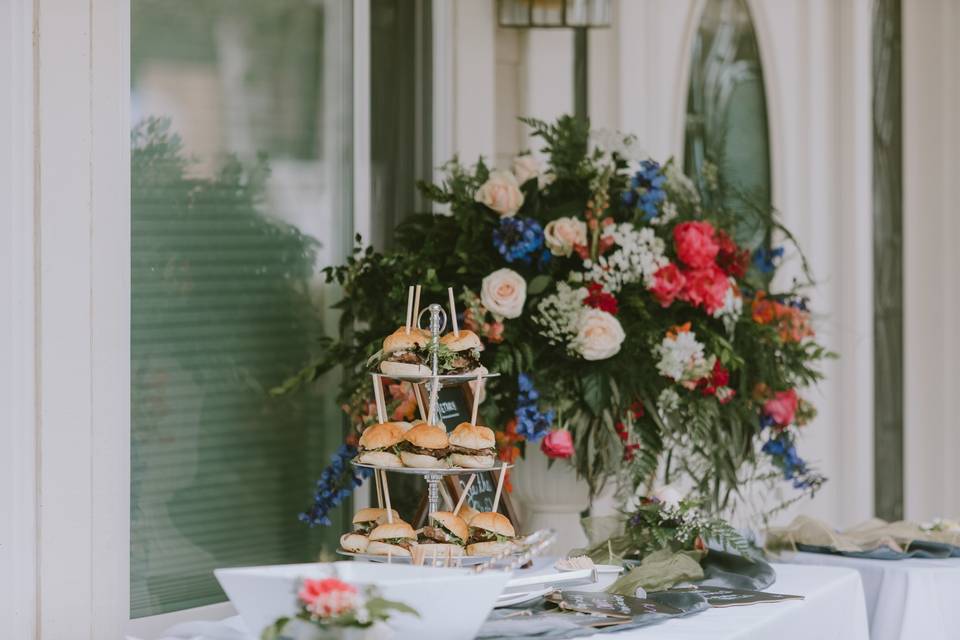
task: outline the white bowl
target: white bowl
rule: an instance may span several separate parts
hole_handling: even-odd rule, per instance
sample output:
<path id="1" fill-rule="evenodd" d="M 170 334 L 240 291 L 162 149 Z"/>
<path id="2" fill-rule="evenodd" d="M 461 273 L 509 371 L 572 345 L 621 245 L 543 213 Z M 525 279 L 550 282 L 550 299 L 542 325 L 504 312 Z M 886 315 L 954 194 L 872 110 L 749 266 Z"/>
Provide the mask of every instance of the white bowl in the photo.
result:
<path id="1" fill-rule="evenodd" d="M 262 630 L 280 617 L 297 613 L 296 586 L 299 579 L 306 578 L 315 579 L 335 575 L 346 582 L 360 586 L 371 584 L 376 585 L 384 598 L 405 603 L 419 612 L 420 618 L 407 614 L 393 614 L 389 624 L 396 632 L 395 639 L 472 639 L 489 614 L 511 574 L 503 571 L 490 571 L 478 574 L 471 570 L 461 569 L 422 567 L 407 565 L 352 562 L 335 562 L 218 569 L 214 572 L 223 589 L 242 618 L 252 638 L 259 638 Z"/>

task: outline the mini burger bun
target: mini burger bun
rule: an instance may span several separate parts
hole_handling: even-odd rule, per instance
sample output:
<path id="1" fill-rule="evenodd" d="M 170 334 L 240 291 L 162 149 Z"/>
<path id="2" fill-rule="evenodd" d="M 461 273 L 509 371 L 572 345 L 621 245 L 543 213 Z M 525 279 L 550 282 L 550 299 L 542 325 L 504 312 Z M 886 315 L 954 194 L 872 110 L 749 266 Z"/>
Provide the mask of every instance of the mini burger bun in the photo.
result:
<path id="1" fill-rule="evenodd" d="M 405 327 L 401 327 L 383 341 L 383 354 L 389 354 L 398 351 L 417 348 L 426 346 L 431 340 L 431 335 L 429 332 L 415 328 L 411 328 L 410 333 L 407 335 Z"/>
<path id="2" fill-rule="evenodd" d="M 340 536 L 340 547 L 347 551 L 357 553 L 364 553 L 367 549 L 369 541 L 367 537 L 356 533 L 348 533 Z"/>
<path id="3" fill-rule="evenodd" d="M 482 449 L 494 448 L 496 444 L 495 436 L 493 431 L 487 427 L 475 425 L 468 422 L 463 422 L 456 427 L 449 435 L 449 444 L 465 448 L 481 450 Z"/>
<path id="4" fill-rule="evenodd" d="M 358 524 L 376 521 L 380 524 L 380 521 L 386 522 L 386 518 L 387 510 L 382 508 L 365 508 L 356 512 L 351 523 Z M 391 509 L 394 520 L 399 520 L 399 513 L 395 510 Z"/>
<path id="5" fill-rule="evenodd" d="M 508 542 L 497 542 L 483 542 L 471 544 L 466 547 L 466 552 L 468 556 L 497 556 L 509 554 L 514 550 L 514 546 Z"/>
<path id="6" fill-rule="evenodd" d="M 361 450 L 381 449 L 395 445 L 402 441 L 404 437 L 404 432 L 396 423 L 386 422 L 372 425 L 364 430 L 359 439 L 358 443 Z"/>
<path id="7" fill-rule="evenodd" d="M 473 517 L 474 517 L 480 513 L 467 504 L 463 504 L 458 514 L 465 522 L 469 525 Z"/>
<path id="8" fill-rule="evenodd" d="M 449 440 L 444 427 L 422 423 L 413 427 L 403 435 L 403 439 L 420 448 L 441 450 L 449 447 Z"/>
<path id="9" fill-rule="evenodd" d="M 400 557 L 410 557 L 411 553 L 405 548 L 397 545 L 371 540 L 366 549 L 366 553 L 373 555 L 380 555 L 385 556 L 390 555 Z"/>
<path id="10" fill-rule="evenodd" d="M 370 542 L 396 538 L 408 538 L 415 541 L 417 536 L 410 524 L 401 520 L 396 520 L 392 523 L 385 523 L 378 526 L 369 533 Z"/>
<path id="11" fill-rule="evenodd" d="M 403 466 L 414 468 L 447 468 L 448 466 L 445 460 L 426 455 L 411 453 L 413 452 L 402 451 L 400 457 Z"/>
<path id="12" fill-rule="evenodd" d="M 487 455 L 470 455 L 459 453 L 453 453 L 448 458 L 449 464 L 453 467 L 471 468 L 480 469 L 493 468 L 495 460 L 493 456 Z"/>
<path id="13" fill-rule="evenodd" d="M 418 364 L 387 361 L 383 361 L 380 366 L 381 371 L 385 376 L 402 377 L 427 376 L 432 374 L 431 368 Z"/>
<path id="14" fill-rule="evenodd" d="M 469 522 L 470 527 L 489 531 L 499 535 L 512 538 L 515 537 L 515 531 L 513 526 L 509 519 L 503 514 L 496 512 L 482 512 L 474 516 Z"/>
<path id="15" fill-rule="evenodd" d="M 472 349 L 477 349 L 481 350 L 484 348 L 481 340 L 473 331 L 466 329 L 460 329 L 459 336 L 451 332 L 441 337 L 440 342 L 451 351 L 456 352 Z"/>
<path id="16" fill-rule="evenodd" d="M 358 463 L 377 467 L 394 468 L 399 468 L 404 466 L 402 461 L 396 454 L 386 451 L 367 451 L 359 454 L 356 459 Z"/>
<path id="17" fill-rule="evenodd" d="M 450 512 L 444 511 L 437 511 L 429 517 L 437 522 L 462 540 L 466 541 L 469 536 L 469 532 L 467 524 L 461 517 Z"/>

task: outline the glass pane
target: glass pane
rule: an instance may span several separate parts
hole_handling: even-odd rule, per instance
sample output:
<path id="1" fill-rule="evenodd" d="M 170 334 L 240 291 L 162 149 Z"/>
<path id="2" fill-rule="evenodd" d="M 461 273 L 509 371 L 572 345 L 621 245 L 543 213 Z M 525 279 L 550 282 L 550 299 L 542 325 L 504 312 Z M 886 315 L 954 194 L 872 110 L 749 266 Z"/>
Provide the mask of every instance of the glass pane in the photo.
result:
<path id="1" fill-rule="evenodd" d="M 761 59 L 749 11 L 744 0 L 708 0 L 694 42 L 688 99 L 685 150 L 685 170 L 694 177 L 701 176 L 704 163 L 711 162 L 718 166 L 728 188 L 724 194 L 724 207 L 739 214 L 737 241 L 743 245 L 755 249 L 766 240 L 754 205 L 769 207 L 771 195 L 770 160 L 768 125 Z"/>
<path id="2" fill-rule="evenodd" d="M 315 479 L 342 438 L 342 418 L 333 400 L 335 380 L 314 393 L 276 401 L 266 391 L 303 364 L 323 327 L 317 310 L 329 307 L 331 293 L 321 286 L 317 268 L 342 260 L 351 243 L 351 44 L 350 5 L 337 0 L 133 0 L 131 5 L 132 215 L 131 617 L 141 617 L 224 600 L 211 571 L 221 566 L 309 561 L 325 546 L 332 550 L 340 525 L 312 532 L 296 518 L 309 505 Z"/>

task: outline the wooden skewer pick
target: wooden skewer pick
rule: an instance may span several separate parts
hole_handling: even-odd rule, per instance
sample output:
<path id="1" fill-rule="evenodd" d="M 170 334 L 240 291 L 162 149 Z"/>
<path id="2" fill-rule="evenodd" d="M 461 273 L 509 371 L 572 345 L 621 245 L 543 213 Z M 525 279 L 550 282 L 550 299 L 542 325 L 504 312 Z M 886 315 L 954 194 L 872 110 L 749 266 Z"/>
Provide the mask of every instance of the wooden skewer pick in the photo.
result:
<path id="1" fill-rule="evenodd" d="M 389 524 L 393 524 L 393 518 L 391 502 L 388 483 L 387 480 L 387 475 L 385 471 L 380 471 L 383 473 L 382 482 L 384 496 L 386 504 L 387 514 L 387 521 Z M 497 497 L 499 498 L 499 489 Z"/>
<path id="2" fill-rule="evenodd" d="M 375 473 L 374 477 L 375 479 L 375 483 L 377 499 L 378 508 L 383 508 L 383 498 L 381 486 L 381 481 L 379 473 Z"/>
<path id="3" fill-rule="evenodd" d="M 405 329 L 406 335 L 409 335 L 411 330 L 412 314 L 413 306 L 414 290 L 414 286 L 411 285 L 408 290 L 408 297 L 406 315 Z"/>
<path id="4" fill-rule="evenodd" d="M 459 328 L 456 310 L 455 302 L 455 298 L 452 287 L 448 287 L 448 293 L 450 308 L 452 324 L 454 333 L 455 336 L 459 337 Z"/>
<path id="5" fill-rule="evenodd" d="M 415 288 L 414 310 L 412 318 L 413 320 L 413 326 L 418 327 L 419 325 L 420 306 L 421 290 L 421 285 L 417 284 Z"/>
<path id="6" fill-rule="evenodd" d="M 427 421 L 429 417 L 423 403 L 423 399 L 419 388 L 411 383 L 419 411 L 420 416 L 422 420 Z"/>
<path id="7" fill-rule="evenodd" d="M 380 375 L 373 375 L 372 377 L 374 388 L 375 403 L 378 417 L 378 422 L 382 423 L 386 421 L 386 411 L 384 398 L 383 394 L 382 379 Z"/>
<path id="8" fill-rule="evenodd" d="M 498 512 L 499 503 L 505 479 L 507 462 L 505 460 L 502 464 L 493 506 L 493 511 Z M 388 497 L 388 509 L 389 507 L 389 495 Z"/>
<path id="9" fill-rule="evenodd" d="M 459 511 L 463 505 L 467 497 L 469 491 L 472 485 L 476 478 L 476 474 L 472 474 L 468 480 L 454 509 L 452 514 L 457 515 Z"/>
<path id="10" fill-rule="evenodd" d="M 478 416 L 479 401 L 480 395 L 480 385 L 483 384 L 482 374 L 478 373 L 476 380 L 476 385 L 473 390 L 473 402 L 471 418 L 471 424 L 476 425 Z"/>

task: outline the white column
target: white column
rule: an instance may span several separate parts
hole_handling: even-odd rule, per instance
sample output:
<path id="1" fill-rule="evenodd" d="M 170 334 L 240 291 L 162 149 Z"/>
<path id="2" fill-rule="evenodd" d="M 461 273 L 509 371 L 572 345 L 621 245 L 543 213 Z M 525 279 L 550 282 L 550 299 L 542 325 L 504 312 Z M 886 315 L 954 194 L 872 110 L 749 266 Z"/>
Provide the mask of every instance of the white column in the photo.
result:
<path id="1" fill-rule="evenodd" d="M 464 163 L 473 164 L 481 154 L 488 160 L 493 158 L 495 139 L 495 111 L 496 107 L 494 47 L 496 23 L 495 0 L 455 0 L 454 27 L 455 31 L 454 70 L 455 91 L 454 122 L 454 149 Z"/>

